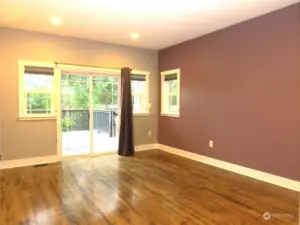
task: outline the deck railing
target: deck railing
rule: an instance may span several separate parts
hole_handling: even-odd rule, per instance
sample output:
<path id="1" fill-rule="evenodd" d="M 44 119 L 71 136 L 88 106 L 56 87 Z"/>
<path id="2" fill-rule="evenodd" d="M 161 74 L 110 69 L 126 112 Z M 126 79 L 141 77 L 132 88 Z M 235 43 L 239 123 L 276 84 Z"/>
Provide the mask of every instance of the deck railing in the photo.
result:
<path id="1" fill-rule="evenodd" d="M 90 114 L 89 110 L 67 109 L 63 109 L 62 112 L 62 127 L 63 131 L 73 131 L 86 130 L 90 130 L 90 123 L 89 125 L 90 118 Z M 116 110 L 110 109 L 112 110 L 94 110 L 93 113 L 93 129 L 99 131 L 97 132 L 102 133 L 109 134 L 109 137 L 116 137 L 117 122 L 116 119 L 118 115 Z"/>

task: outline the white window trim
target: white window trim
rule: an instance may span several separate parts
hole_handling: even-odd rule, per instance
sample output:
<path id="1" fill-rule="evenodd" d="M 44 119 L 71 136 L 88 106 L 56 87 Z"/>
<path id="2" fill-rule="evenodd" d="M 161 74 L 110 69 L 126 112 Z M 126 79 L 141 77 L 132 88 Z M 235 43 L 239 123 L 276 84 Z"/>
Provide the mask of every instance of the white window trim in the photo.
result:
<path id="1" fill-rule="evenodd" d="M 115 69 L 99 68 L 87 67 L 72 65 L 57 64 L 53 62 L 41 62 L 35 61 L 19 60 L 18 63 L 19 85 L 19 91 L 18 108 L 19 106 L 18 115 L 18 120 L 40 120 L 57 119 L 56 111 L 56 107 L 60 105 L 57 103 L 58 95 L 57 93 L 61 93 L 56 89 L 60 88 L 60 81 L 56 78 L 62 69 L 69 70 L 88 71 L 97 73 L 101 72 L 105 72 L 115 74 L 120 77 L 121 69 Z M 54 68 L 54 79 L 52 91 L 48 91 L 52 94 L 51 103 L 51 108 L 52 114 L 39 114 L 41 115 L 26 114 L 24 108 L 25 104 L 24 93 L 26 92 L 24 89 L 24 78 L 25 66 L 32 66 L 39 67 Z M 132 70 L 131 73 L 134 74 L 138 74 L 145 75 L 146 83 L 146 93 L 145 97 L 146 111 L 141 113 L 137 113 L 133 112 L 133 116 L 146 116 L 150 115 L 150 110 L 151 106 L 150 99 L 150 83 L 149 78 L 150 72 L 141 70 Z"/>
<path id="2" fill-rule="evenodd" d="M 180 115 L 180 69 L 178 68 L 179 69 L 175 69 L 161 72 L 161 111 L 160 115 L 162 116 L 175 117 L 179 117 Z M 170 75 L 177 73 L 177 100 L 178 112 L 168 112 L 164 111 L 165 107 L 164 92 L 164 77 Z"/>
<path id="3" fill-rule="evenodd" d="M 115 74 L 116 76 L 120 76 L 121 74 L 121 69 L 112 69 L 108 68 L 92 67 L 80 66 L 64 64 L 57 64 L 56 67 L 62 70 L 69 70 L 82 71 L 86 72 L 86 71 L 98 73 L 102 73 L 104 72 L 110 74 Z M 131 74 L 138 74 L 145 75 L 146 81 L 146 94 L 145 99 L 146 103 L 146 111 L 142 113 L 137 113 L 133 112 L 133 116 L 146 116 L 150 115 L 150 110 L 151 106 L 150 99 L 150 83 L 149 78 L 150 72 L 141 70 L 134 70 L 134 68 L 131 72 Z"/>
<path id="4" fill-rule="evenodd" d="M 136 116 L 146 116 L 150 115 L 150 110 L 151 106 L 150 99 L 150 85 L 149 78 L 150 72 L 139 70 L 133 70 L 132 69 L 131 74 L 136 74 L 145 75 L 146 82 L 146 86 L 145 103 L 146 111 L 144 112 L 134 112 L 133 110 L 133 115 Z"/>
<path id="5" fill-rule="evenodd" d="M 54 72 L 53 76 L 55 76 L 55 64 L 50 62 L 43 62 L 29 61 L 19 60 L 18 63 L 19 84 L 19 91 L 18 108 L 19 106 L 18 112 L 19 110 L 18 119 L 21 120 L 41 120 L 56 119 L 55 108 L 55 102 L 56 104 L 55 97 L 55 81 L 54 83 L 55 77 L 53 77 L 53 83 L 52 90 L 50 91 L 44 91 L 51 94 L 51 113 L 49 114 L 41 114 L 37 115 L 31 114 L 27 114 L 25 108 L 25 103 L 24 95 L 26 92 L 30 92 L 34 93 L 34 91 L 25 91 L 24 82 L 24 80 L 25 66 L 44 67 L 49 68 L 53 68 Z"/>

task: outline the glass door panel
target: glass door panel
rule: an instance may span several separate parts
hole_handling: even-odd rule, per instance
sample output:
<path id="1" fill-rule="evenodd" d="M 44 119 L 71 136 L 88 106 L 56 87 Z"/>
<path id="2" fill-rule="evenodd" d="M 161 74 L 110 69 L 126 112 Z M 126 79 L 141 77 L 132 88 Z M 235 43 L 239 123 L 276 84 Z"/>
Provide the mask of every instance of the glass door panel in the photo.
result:
<path id="1" fill-rule="evenodd" d="M 90 76 L 66 75 L 62 74 L 61 79 L 61 101 L 62 109 L 61 113 L 62 117 L 61 123 L 62 135 L 62 156 L 72 156 L 90 154 L 90 89 Z"/>
<path id="2" fill-rule="evenodd" d="M 116 151 L 118 148 L 118 129 L 119 121 L 118 123 L 119 115 L 119 107 L 118 102 L 119 92 L 119 78 L 115 77 L 107 76 L 93 76 L 93 86 L 92 90 L 93 102 L 93 153 L 103 153 L 112 151 Z"/>

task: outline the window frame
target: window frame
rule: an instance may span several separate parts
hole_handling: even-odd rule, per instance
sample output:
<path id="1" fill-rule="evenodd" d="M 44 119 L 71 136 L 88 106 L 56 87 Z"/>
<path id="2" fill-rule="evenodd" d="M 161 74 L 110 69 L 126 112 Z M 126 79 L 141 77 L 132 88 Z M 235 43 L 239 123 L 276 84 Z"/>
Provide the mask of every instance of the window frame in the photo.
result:
<path id="1" fill-rule="evenodd" d="M 145 110 L 146 108 L 145 112 L 134 112 L 134 109 L 133 112 L 133 116 L 146 116 L 150 115 L 150 110 L 151 106 L 150 99 L 150 83 L 149 78 L 150 72 L 139 70 L 132 70 L 131 73 L 131 75 L 136 74 L 140 75 L 144 75 L 145 77 L 146 86 L 145 95 Z M 131 96 L 135 95 L 134 94 L 133 90 L 131 90 Z"/>
<path id="2" fill-rule="evenodd" d="M 18 119 L 21 120 L 39 120 L 52 119 L 56 119 L 56 112 L 55 107 L 56 103 L 55 98 L 55 65 L 54 63 L 46 62 L 26 61 L 22 60 L 18 60 L 18 68 L 19 80 L 18 111 Z M 24 85 L 25 67 L 27 66 L 37 67 L 48 68 L 53 68 L 53 74 L 52 89 L 48 91 L 33 91 L 35 90 L 26 91 Z M 51 96 L 51 113 L 49 114 L 27 114 L 26 105 L 26 101 L 24 97 L 25 93 L 41 93 L 50 94 Z"/>
<path id="3" fill-rule="evenodd" d="M 180 68 L 176 68 L 178 69 L 166 70 L 168 71 L 163 71 L 159 74 L 161 74 L 161 111 L 160 115 L 162 116 L 175 117 L 179 117 L 180 115 Z M 165 105 L 169 103 L 165 101 L 165 95 L 164 84 L 164 80 L 165 76 L 173 75 L 176 74 L 177 74 L 177 103 L 178 111 L 174 112 L 167 111 L 168 105 Z M 168 98 L 170 96 L 169 94 Z"/>
<path id="4" fill-rule="evenodd" d="M 58 96 L 57 95 L 56 85 L 58 81 L 56 77 L 61 72 L 54 62 L 42 62 L 22 60 L 18 60 L 18 71 L 19 83 L 18 90 L 19 88 L 18 101 L 18 120 L 37 120 L 56 119 L 57 116 L 56 111 L 56 107 L 57 103 L 56 100 Z M 25 109 L 26 107 L 26 102 L 24 96 L 25 92 L 26 93 L 24 85 L 25 66 L 40 67 L 49 68 L 53 68 L 54 73 L 53 76 L 52 90 L 46 92 L 51 95 L 51 114 L 27 114 Z M 151 104 L 150 101 L 150 82 L 149 78 L 150 72 L 146 71 L 138 70 L 132 70 L 130 74 L 135 74 L 144 75 L 146 80 L 145 101 L 145 105 L 146 109 L 145 112 L 133 112 L 133 116 L 146 116 L 150 115 Z M 41 93 L 44 91 L 28 91 L 32 93 Z"/>

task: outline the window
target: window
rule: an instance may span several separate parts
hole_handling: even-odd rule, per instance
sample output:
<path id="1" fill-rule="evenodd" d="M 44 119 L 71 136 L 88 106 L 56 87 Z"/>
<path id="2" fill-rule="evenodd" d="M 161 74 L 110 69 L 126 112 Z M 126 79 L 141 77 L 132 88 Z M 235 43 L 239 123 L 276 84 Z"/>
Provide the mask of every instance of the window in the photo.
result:
<path id="1" fill-rule="evenodd" d="M 180 98 L 180 69 L 174 69 L 176 70 L 165 71 L 161 73 L 161 115 L 166 116 L 172 116 L 177 117 L 179 116 Z"/>
<path id="2" fill-rule="evenodd" d="M 45 64 L 30 62 L 19 61 L 19 119 L 26 118 L 37 118 L 54 117 L 54 98 L 53 94 L 54 72 L 54 65 L 50 64 Z"/>
<path id="3" fill-rule="evenodd" d="M 145 115 L 149 114 L 149 73 L 140 71 L 132 71 L 131 78 L 132 99 L 133 109 L 133 113 L 136 115 Z"/>

